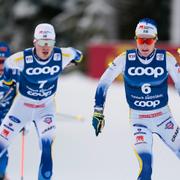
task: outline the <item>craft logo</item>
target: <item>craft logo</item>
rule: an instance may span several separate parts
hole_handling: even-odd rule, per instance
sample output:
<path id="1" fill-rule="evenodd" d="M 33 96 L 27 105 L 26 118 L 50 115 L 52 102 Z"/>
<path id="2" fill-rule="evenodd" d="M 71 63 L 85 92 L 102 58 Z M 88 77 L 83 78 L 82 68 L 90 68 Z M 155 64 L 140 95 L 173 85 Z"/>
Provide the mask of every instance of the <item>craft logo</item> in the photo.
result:
<path id="1" fill-rule="evenodd" d="M 175 141 L 177 136 L 179 133 L 179 128 L 178 126 L 171 140 L 173 143 Z"/>

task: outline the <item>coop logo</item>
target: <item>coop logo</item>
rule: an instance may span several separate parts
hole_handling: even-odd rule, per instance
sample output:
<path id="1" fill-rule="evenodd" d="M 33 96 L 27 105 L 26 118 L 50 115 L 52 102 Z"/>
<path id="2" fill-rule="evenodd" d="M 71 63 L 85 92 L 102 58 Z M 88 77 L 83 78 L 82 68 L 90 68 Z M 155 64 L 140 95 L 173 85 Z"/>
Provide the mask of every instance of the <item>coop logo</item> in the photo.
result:
<path id="1" fill-rule="evenodd" d="M 155 67 L 157 68 L 149 67 L 144 68 L 142 67 L 130 67 L 128 70 L 128 74 L 132 76 L 136 76 L 134 75 L 140 76 L 145 75 L 150 76 L 154 76 L 154 78 L 156 78 L 164 73 L 164 69 L 161 67 Z"/>
<path id="2" fill-rule="evenodd" d="M 27 94 L 31 96 L 37 97 L 38 96 L 43 97 L 47 97 L 51 95 L 52 93 L 52 91 L 42 92 L 37 92 L 27 91 Z"/>
<path id="3" fill-rule="evenodd" d="M 26 69 L 26 73 L 29 75 L 33 75 L 48 74 L 53 75 L 58 72 L 59 72 L 60 68 L 60 67 L 56 65 L 51 67 L 47 66 L 46 66 L 42 68 L 41 67 L 31 68 Z"/>
<path id="4" fill-rule="evenodd" d="M 134 103 L 136 106 L 141 107 L 154 107 L 154 108 L 160 104 L 160 101 L 159 100 L 151 101 L 139 101 L 137 99 Z"/>

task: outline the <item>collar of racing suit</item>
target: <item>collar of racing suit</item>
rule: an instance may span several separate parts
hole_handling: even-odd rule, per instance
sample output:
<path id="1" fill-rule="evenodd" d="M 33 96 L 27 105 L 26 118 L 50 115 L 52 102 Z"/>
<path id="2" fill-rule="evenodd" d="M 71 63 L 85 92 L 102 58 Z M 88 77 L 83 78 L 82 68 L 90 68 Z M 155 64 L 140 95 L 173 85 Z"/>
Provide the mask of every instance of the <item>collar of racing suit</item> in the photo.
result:
<path id="1" fill-rule="evenodd" d="M 34 56 L 36 59 L 37 60 L 40 62 L 44 62 L 43 63 L 48 61 L 52 56 L 53 54 L 53 50 L 51 54 L 47 59 L 43 60 L 40 58 L 38 56 L 36 52 L 36 48 L 34 48 L 33 51 Z"/>
<path id="2" fill-rule="evenodd" d="M 156 49 L 154 49 L 152 53 L 146 57 L 145 57 L 141 55 L 140 54 L 139 50 L 137 48 L 137 56 L 140 61 L 144 64 L 149 64 L 153 59 L 155 55 Z"/>

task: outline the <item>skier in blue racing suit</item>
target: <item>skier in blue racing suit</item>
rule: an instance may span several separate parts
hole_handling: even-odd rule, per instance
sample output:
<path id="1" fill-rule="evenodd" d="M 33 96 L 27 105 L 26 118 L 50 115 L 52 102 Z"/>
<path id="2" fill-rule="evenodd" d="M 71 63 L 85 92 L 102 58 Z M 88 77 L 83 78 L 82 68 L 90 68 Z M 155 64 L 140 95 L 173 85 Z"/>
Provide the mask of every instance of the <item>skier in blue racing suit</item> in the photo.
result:
<path id="1" fill-rule="evenodd" d="M 6 60 L 4 72 L 4 84 L 11 86 L 13 83 L 13 72 L 17 70 L 19 72 L 18 93 L 9 111 L 5 117 L 0 128 L 0 157 L 9 146 L 9 145 L 18 134 L 21 129 L 27 125 L 27 123 L 34 121 L 39 139 L 41 151 L 41 158 L 39 166 L 38 180 L 49 180 L 52 178 L 53 172 L 52 147 L 55 136 L 56 126 L 55 97 L 59 77 L 64 68 L 71 64 L 78 64 L 82 58 L 82 53 L 78 50 L 70 47 L 66 48 L 55 47 L 55 32 L 54 28 L 51 24 L 43 23 L 36 26 L 34 33 L 34 47 L 26 49 L 23 51 L 15 53 Z M 8 128 L 11 123 L 13 128 Z"/>
<path id="2" fill-rule="evenodd" d="M 16 94 L 16 90 L 15 86 L 10 89 L 8 86 L 4 86 L 2 82 L 2 78 L 4 63 L 7 57 L 8 58 L 10 55 L 10 49 L 8 45 L 4 42 L 0 42 L 0 124 L 2 124 L 2 122 L 5 116 L 9 110 L 13 101 L 14 98 Z M 6 170 L 8 162 L 8 151 L 6 151 L 0 159 L 0 180 L 4 180 L 7 179 L 6 174 Z M 6 128 L 12 128 L 10 123 L 9 126 Z"/>
<path id="3" fill-rule="evenodd" d="M 108 69 L 105 71 L 100 80 L 96 91 L 95 100 L 94 113 L 92 122 L 95 129 L 96 137 L 101 131 L 105 124 L 103 112 L 107 91 L 112 82 L 119 74 L 123 74 L 127 102 L 130 108 L 130 122 L 132 129 L 132 133 L 134 141 L 134 147 L 140 167 L 138 178 L 138 180 L 151 180 L 152 170 L 152 157 L 153 133 L 157 134 L 168 147 L 180 158 L 180 130 L 178 125 L 172 116 L 172 115 L 168 106 L 168 95 L 167 91 L 168 87 L 168 75 L 172 76 L 176 89 L 180 95 L 180 67 L 177 63 L 173 55 L 165 50 L 156 48 L 155 47 L 158 38 L 157 35 L 157 27 L 155 21 L 145 17 L 138 22 L 135 32 L 135 37 L 137 49 L 128 50 L 117 57 L 115 59 Z"/>

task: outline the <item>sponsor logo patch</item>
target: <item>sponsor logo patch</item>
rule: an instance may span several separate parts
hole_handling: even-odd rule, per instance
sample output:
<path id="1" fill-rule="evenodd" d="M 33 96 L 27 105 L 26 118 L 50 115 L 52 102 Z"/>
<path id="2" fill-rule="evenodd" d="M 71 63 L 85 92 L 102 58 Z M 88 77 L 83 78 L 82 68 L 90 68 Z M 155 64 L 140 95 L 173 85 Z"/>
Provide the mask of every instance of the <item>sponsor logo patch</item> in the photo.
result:
<path id="1" fill-rule="evenodd" d="M 9 118 L 10 120 L 16 123 L 20 123 L 21 122 L 17 117 L 13 116 L 10 115 Z"/>
<path id="2" fill-rule="evenodd" d="M 136 54 L 134 53 L 129 53 L 128 56 L 128 60 L 131 60 L 129 61 L 134 60 L 132 61 L 136 60 Z"/>
<path id="3" fill-rule="evenodd" d="M 50 124 L 52 123 L 52 117 L 46 117 L 44 120 L 45 123 Z"/>
<path id="4" fill-rule="evenodd" d="M 3 129 L 2 134 L 1 132 L 1 136 L 5 138 L 6 140 L 9 134 L 11 132 L 6 129 Z"/>
<path id="5" fill-rule="evenodd" d="M 136 136 L 136 142 L 143 142 L 144 140 L 144 136 Z"/>
<path id="6" fill-rule="evenodd" d="M 46 74 L 54 75 L 54 74 L 59 72 L 60 68 L 59 66 L 55 65 L 56 66 L 48 67 L 50 66 L 38 67 L 34 67 L 36 68 L 31 67 L 26 69 L 26 73 L 29 75 L 37 75 L 44 74 L 48 75 Z"/>
<path id="7" fill-rule="evenodd" d="M 154 76 L 152 77 L 157 78 L 159 76 L 163 75 L 164 71 L 165 70 L 161 67 L 154 67 L 156 68 L 150 67 L 145 67 L 147 68 L 139 67 L 130 67 L 128 70 L 128 74 L 132 76 L 144 76 L 142 75 L 150 76 Z"/>
<path id="8" fill-rule="evenodd" d="M 174 128 L 174 124 L 170 121 L 165 125 L 165 129 L 173 129 Z"/>
<path id="9" fill-rule="evenodd" d="M 156 59 L 159 61 L 163 61 L 164 59 L 164 54 L 160 53 L 157 53 L 156 55 Z"/>
<path id="10" fill-rule="evenodd" d="M 33 61 L 33 57 L 31 56 L 26 56 L 25 59 L 26 63 L 29 64 L 27 63 L 32 63 Z"/>
<path id="11" fill-rule="evenodd" d="M 175 141 L 177 136 L 179 133 L 179 128 L 178 126 L 171 140 L 173 143 Z"/>
<path id="12" fill-rule="evenodd" d="M 4 128 L 5 127 L 10 130 L 13 131 L 15 130 L 12 128 L 12 123 L 7 124 L 9 125 L 4 124 Z"/>
<path id="13" fill-rule="evenodd" d="M 42 134 L 46 133 L 46 132 L 51 130 L 56 128 L 54 127 L 56 126 L 53 126 L 49 127 L 42 132 Z"/>
<path id="14" fill-rule="evenodd" d="M 53 57 L 54 61 L 60 61 L 61 60 L 61 56 L 60 53 L 54 53 L 54 59 Z"/>
<path id="15" fill-rule="evenodd" d="M 140 113 L 139 118 L 152 118 L 161 116 L 163 113 L 161 112 L 155 112 L 157 113 L 147 114 L 141 114 Z"/>

